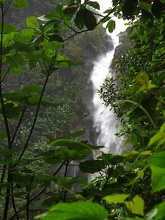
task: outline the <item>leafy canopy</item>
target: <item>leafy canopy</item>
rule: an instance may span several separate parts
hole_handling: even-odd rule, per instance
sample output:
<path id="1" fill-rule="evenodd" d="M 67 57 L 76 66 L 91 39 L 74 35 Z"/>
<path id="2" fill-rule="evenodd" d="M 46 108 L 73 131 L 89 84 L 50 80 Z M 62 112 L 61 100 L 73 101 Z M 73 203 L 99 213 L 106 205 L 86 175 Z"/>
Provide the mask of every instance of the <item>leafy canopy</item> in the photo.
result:
<path id="1" fill-rule="evenodd" d="M 100 7 L 97 1 L 84 0 L 84 2 L 73 0 L 56 5 L 56 10 L 39 17 L 33 15 L 26 17 L 25 28 L 4 22 L 9 8 L 20 10 L 25 10 L 29 5 L 27 0 L 0 0 L 1 15 L 0 32 L 0 113 L 2 128 L 0 132 L 1 145 L 0 154 L 0 192 L 2 200 L 0 207 L 0 214 L 3 220 L 12 219 L 30 219 L 46 210 L 46 214 L 38 215 L 37 219 L 63 219 L 67 220 L 76 219 L 148 219 L 163 220 L 165 216 L 164 211 L 165 169 L 164 160 L 164 84 L 164 0 L 141 1 L 143 0 L 113 0 L 112 8 L 107 9 L 102 16 L 98 12 Z M 59 73 L 59 69 L 68 68 L 72 66 L 80 66 L 82 62 L 72 60 L 62 52 L 67 42 L 74 37 L 83 33 L 94 30 L 99 25 L 106 22 L 107 29 L 111 32 L 115 29 L 115 21 L 111 18 L 115 15 L 129 20 L 132 25 L 130 37 L 133 45 L 116 62 L 116 71 L 120 75 L 114 79 L 107 79 L 100 90 L 101 95 L 107 105 L 111 105 L 122 123 L 122 128 L 118 135 L 126 137 L 125 146 L 130 142 L 133 149 L 121 155 L 102 154 L 95 159 L 91 159 L 93 151 L 101 148 L 101 146 L 93 146 L 86 141 L 76 141 L 85 131 L 76 132 L 69 134 L 70 138 L 53 139 L 46 144 L 45 148 L 40 148 L 33 152 L 30 146 L 33 141 L 39 115 L 41 109 L 47 107 L 60 107 L 60 102 L 50 102 L 44 99 L 45 91 L 52 76 Z M 38 83 L 31 83 L 20 86 L 17 76 L 27 74 L 32 71 L 34 78 L 37 71 L 38 75 Z M 88 184 L 87 178 L 81 177 L 79 172 L 91 174 L 100 173 Z M 75 185 L 81 185 L 81 193 L 74 189 Z M 50 169 L 54 165 L 54 171 L 50 174 Z M 43 122 L 44 128 L 46 123 L 42 117 Z M 74 173 L 69 175 L 69 169 Z M 63 83 L 59 80 L 57 84 Z"/>

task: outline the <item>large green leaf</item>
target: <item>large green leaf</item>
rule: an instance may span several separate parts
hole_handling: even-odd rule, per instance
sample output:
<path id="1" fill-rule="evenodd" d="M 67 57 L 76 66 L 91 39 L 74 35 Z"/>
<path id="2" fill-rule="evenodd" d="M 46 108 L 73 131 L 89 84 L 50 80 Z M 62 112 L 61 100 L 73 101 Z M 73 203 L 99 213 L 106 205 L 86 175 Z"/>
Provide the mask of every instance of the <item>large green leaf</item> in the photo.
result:
<path id="1" fill-rule="evenodd" d="M 4 155 L 8 156 L 12 154 L 20 151 L 22 149 L 18 148 L 13 148 L 15 149 L 4 150 L 0 150 L 0 154 L 3 155 Z"/>
<path id="2" fill-rule="evenodd" d="M 41 90 L 42 88 L 43 87 L 38 85 L 32 84 L 31 85 L 23 87 L 21 90 L 22 92 L 28 94 L 35 93 Z"/>
<path id="3" fill-rule="evenodd" d="M 40 99 L 40 95 L 36 94 L 31 94 L 29 98 L 28 99 L 28 103 L 30 106 L 37 105 L 38 105 Z"/>
<path id="4" fill-rule="evenodd" d="M 62 187 L 66 189 L 68 188 L 68 189 L 74 184 L 81 184 L 86 185 L 88 181 L 87 179 L 78 177 L 72 177 L 74 178 L 70 177 L 58 176 L 57 179 L 57 183 L 61 189 L 61 187 Z"/>
<path id="5" fill-rule="evenodd" d="M 9 49 L 8 53 L 5 54 L 7 55 L 5 56 L 10 57 L 12 56 L 16 53 L 14 52 L 9 48 L 14 45 L 15 41 L 14 36 L 16 35 L 12 32 L 11 32 L 7 34 L 4 34 L 3 37 L 3 46 Z"/>
<path id="6" fill-rule="evenodd" d="M 22 73 L 22 68 L 20 67 L 15 67 L 17 68 L 12 68 L 10 72 L 12 75 L 13 73 L 13 75 Z"/>
<path id="7" fill-rule="evenodd" d="M 18 26 L 12 25 L 7 23 L 3 23 L 3 33 L 5 34 L 9 34 L 18 30 Z M 2 29 L 2 24 L 0 21 L 0 29 Z M 4 37 L 6 36 L 4 35 L 3 35 Z"/>
<path id="8" fill-rule="evenodd" d="M 18 42 L 17 47 L 17 48 L 22 50 L 24 51 L 24 47 L 23 49 L 21 47 L 23 46 L 25 47 L 26 46 L 26 50 L 28 47 L 31 47 L 31 45 L 25 45 L 22 44 L 22 42 L 27 43 L 32 40 L 33 40 L 33 39 L 35 32 L 33 29 L 24 29 L 19 33 L 15 33 L 15 40 Z M 20 45 L 20 48 L 19 47 Z"/>
<path id="9" fill-rule="evenodd" d="M 13 4 L 14 7 L 17 8 L 24 8 L 28 7 L 28 1 L 26 0 L 15 0 Z"/>
<path id="10" fill-rule="evenodd" d="M 88 5 L 94 8 L 95 9 L 96 9 L 100 10 L 100 6 L 98 2 L 96 1 L 90 1 L 86 3 Z"/>
<path id="11" fill-rule="evenodd" d="M 81 61 L 77 62 L 71 61 L 68 57 L 60 55 L 61 54 L 57 54 L 56 59 L 56 65 L 60 67 L 76 66 L 81 65 L 83 64 L 83 62 L 79 62 Z M 59 43 L 58 41 L 57 43 Z"/>
<path id="12" fill-rule="evenodd" d="M 70 160 L 70 161 L 73 160 L 78 161 L 76 160 L 81 160 L 85 158 L 90 155 L 91 155 L 92 152 L 91 149 L 77 150 L 71 150 L 66 147 L 63 147 L 59 148 L 55 150 L 50 150 L 44 153 L 43 156 L 44 154 L 44 159 L 46 163 L 51 164 L 57 164 L 62 161 L 67 160 L 67 161 Z"/>
<path id="13" fill-rule="evenodd" d="M 144 214 L 144 201 L 140 196 L 136 195 L 133 199 L 132 201 L 125 202 L 125 204 L 127 208 L 130 212 L 134 214 L 141 215 L 143 216 Z"/>
<path id="14" fill-rule="evenodd" d="M 14 47 L 17 51 L 24 52 L 25 57 L 27 54 L 27 57 L 26 58 L 30 56 L 31 55 L 29 54 L 34 55 L 35 51 L 35 47 L 34 47 L 29 44 L 26 43 L 28 43 L 30 39 L 30 35 L 28 39 L 28 36 L 26 39 L 26 37 L 24 38 L 23 36 L 24 40 L 23 39 L 22 42 L 17 43 L 19 42 L 16 42 L 14 45 Z M 24 42 L 27 40 L 28 42 Z M 19 36 L 21 35 L 18 36 L 21 38 L 23 38 Z M 22 40 L 21 39 L 19 40 L 21 41 Z"/>
<path id="15" fill-rule="evenodd" d="M 31 69 L 35 68 L 38 64 L 39 60 L 42 59 L 42 55 L 39 51 L 35 51 L 32 56 L 30 53 L 28 57 L 29 61 L 29 65 L 30 69 Z"/>
<path id="16" fill-rule="evenodd" d="M 165 218 L 165 201 L 161 202 L 163 203 L 158 204 L 150 211 L 145 215 L 145 220 L 154 220 L 152 219 L 157 220 L 164 220 Z"/>
<path id="17" fill-rule="evenodd" d="M 75 20 L 74 21 L 77 28 L 81 30 L 84 26 L 83 12 L 83 10 L 81 7 L 80 9 L 76 14 Z"/>
<path id="18" fill-rule="evenodd" d="M 69 150 L 66 148 L 60 148 L 56 150 L 50 150 L 44 153 L 43 156 L 44 154 L 44 159 L 46 163 L 51 164 L 57 164 L 61 162 L 61 161 L 68 160 L 75 160 L 73 159 L 77 158 L 77 151 L 73 150 Z"/>
<path id="19" fill-rule="evenodd" d="M 59 201 L 60 197 L 60 194 L 54 194 L 56 195 L 53 194 L 52 196 L 46 199 L 42 202 L 41 206 L 44 207 L 48 208 L 58 201 Z"/>
<path id="20" fill-rule="evenodd" d="M 108 28 L 108 30 L 111 34 L 114 30 L 115 28 L 115 21 L 113 20 L 111 20 L 107 23 L 106 28 Z"/>
<path id="21" fill-rule="evenodd" d="M 93 30 L 96 26 L 97 23 L 96 18 L 92 12 L 87 9 L 84 9 L 83 11 L 83 15 L 84 23 L 88 30 Z"/>
<path id="22" fill-rule="evenodd" d="M 55 177 L 50 175 L 42 174 L 38 174 L 37 177 L 38 179 L 44 182 L 46 181 L 47 183 L 47 181 L 50 182 L 51 180 L 55 180 L 57 178 Z"/>
<path id="23" fill-rule="evenodd" d="M 122 8 L 123 16 L 128 19 L 129 19 L 133 16 L 135 8 L 136 8 L 138 1 L 136 0 L 126 0 L 123 5 Z"/>
<path id="24" fill-rule="evenodd" d="M 6 137 L 6 133 L 5 135 L 4 131 L 0 130 L 0 139 L 5 139 Z"/>
<path id="25" fill-rule="evenodd" d="M 142 23 L 149 22 L 153 21 L 153 15 L 151 13 L 151 4 L 144 4 L 144 9 L 142 9 L 142 14 L 140 20 Z"/>
<path id="26" fill-rule="evenodd" d="M 29 16 L 31 17 L 27 17 L 26 22 L 27 27 L 32 28 L 39 28 L 39 24 L 37 18 L 34 16 Z"/>
<path id="27" fill-rule="evenodd" d="M 4 106 L 6 115 L 8 119 L 19 118 L 22 111 L 20 107 L 15 104 L 17 103 L 6 103 Z M 0 108 L 0 113 L 3 114 L 3 110 L 4 109 Z"/>
<path id="28" fill-rule="evenodd" d="M 48 213 L 37 217 L 37 219 L 46 220 L 103 220 L 107 219 L 108 215 L 108 213 L 101 205 L 89 202 L 76 202 L 78 203 L 73 203 L 67 204 L 69 203 L 64 203 L 58 204 L 52 207 Z"/>
<path id="29" fill-rule="evenodd" d="M 154 166 L 151 166 L 152 174 L 152 191 L 155 192 L 165 189 L 165 169 L 163 168 L 158 167 Z"/>
<path id="30" fill-rule="evenodd" d="M 49 41 L 54 41 L 63 42 L 63 38 L 59 35 L 58 34 L 54 34 L 49 36 Z"/>
<path id="31" fill-rule="evenodd" d="M 165 151 L 161 151 L 163 152 L 158 152 L 151 156 L 147 158 L 147 162 L 151 165 L 162 168 L 165 168 Z"/>
<path id="32" fill-rule="evenodd" d="M 93 173 L 98 172 L 105 168 L 105 166 L 103 162 L 104 161 L 98 160 L 90 160 L 80 163 L 79 167 L 82 172 L 87 173 Z"/>
<path id="33" fill-rule="evenodd" d="M 27 186 L 27 185 L 31 184 L 31 181 L 33 177 L 31 172 L 31 174 L 29 174 L 19 172 L 15 172 L 15 174 L 13 171 L 12 176 L 13 182 L 14 182 L 23 186 Z"/>
<path id="34" fill-rule="evenodd" d="M 125 161 L 125 158 L 123 156 L 117 155 L 108 154 L 102 153 L 102 155 L 98 157 L 98 158 L 103 160 L 105 164 L 116 165 L 121 163 Z"/>
<path id="35" fill-rule="evenodd" d="M 76 138 L 86 133 L 86 131 L 84 130 L 79 130 L 81 131 L 77 131 L 69 134 L 74 138 Z"/>
<path id="36" fill-rule="evenodd" d="M 146 2 L 142 2 L 140 6 L 141 8 L 142 9 L 146 11 L 144 12 L 148 11 L 146 12 L 151 12 L 151 7 L 152 5 L 151 4 Z"/>
<path id="37" fill-rule="evenodd" d="M 149 77 L 147 73 L 142 73 L 144 74 L 141 74 L 137 76 L 136 77 L 136 82 L 140 82 L 143 86 L 143 84 L 147 86 L 149 83 Z"/>
<path id="38" fill-rule="evenodd" d="M 58 4 L 56 7 L 56 11 L 59 16 L 62 17 L 63 15 L 63 5 L 62 4 Z"/>
<path id="39" fill-rule="evenodd" d="M 129 194 L 119 194 L 115 195 L 106 196 L 102 199 L 110 203 L 124 203 L 125 201 L 129 196 Z"/>
<path id="40" fill-rule="evenodd" d="M 44 45 L 45 49 L 48 49 L 53 51 L 58 49 L 62 48 L 62 42 L 61 44 L 62 39 L 62 37 L 60 42 L 60 38 L 59 40 L 56 35 L 56 38 L 55 36 L 53 40 L 53 36 L 54 35 L 50 36 L 50 41 L 48 41 L 44 42 Z"/>
<path id="41" fill-rule="evenodd" d="M 64 8 L 63 10 L 64 16 L 70 16 L 74 15 L 78 8 L 78 6 L 72 5 L 74 6 Z"/>
<path id="42" fill-rule="evenodd" d="M 86 144 L 82 142 L 77 142 L 73 140 L 69 139 L 56 139 L 58 140 L 53 140 L 50 142 L 49 143 L 50 146 L 66 146 L 70 149 L 74 150 L 78 150 L 81 151 L 79 150 L 91 149 L 90 145 Z"/>
<path id="43" fill-rule="evenodd" d="M 20 53 L 16 53 L 14 54 L 12 53 L 7 55 L 6 58 L 6 63 L 12 67 L 15 68 L 19 68 L 17 67 L 24 66 L 26 64 L 26 60 L 23 52 L 18 52 Z"/>
<path id="44" fill-rule="evenodd" d="M 156 143 L 158 146 L 165 142 L 165 134 L 164 136 L 165 130 L 165 123 L 163 123 L 163 124 L 158 132 L 151 138 L 149 142 L 149 146 L 151 146 L 151 145 Z"/>

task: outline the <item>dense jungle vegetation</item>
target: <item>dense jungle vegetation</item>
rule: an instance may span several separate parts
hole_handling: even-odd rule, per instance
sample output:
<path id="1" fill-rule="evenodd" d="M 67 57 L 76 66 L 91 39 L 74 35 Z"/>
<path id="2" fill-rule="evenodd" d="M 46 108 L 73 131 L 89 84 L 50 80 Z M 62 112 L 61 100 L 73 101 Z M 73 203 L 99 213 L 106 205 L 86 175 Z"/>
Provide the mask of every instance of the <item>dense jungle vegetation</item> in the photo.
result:
<path id="1" fill-rule="evenodd" d="M 27 0 L 0 0 L 1 17 L 0 30 L 0 125 L 0 215 L 2 220 L 15 219 L 29 219 L 84 220 L 126 220 L 165 220 L 165 148 L 165 95 L 165 73 L 164 69 L 165 57 L 165 34 L 164 14 L 165 4 L 164 0 L 113 0 L 112 8 L 107 9 L 103 15 L 99 15 L 99 5 L 97 1 L 85 0 L 83 4 L 80 0 L 60 1 L 53 2 L 49 0 L 43 2 Z M 101 26 L 104 22 L 110 33 L 115 29 L 115 22 L 113 16 L 125 19 L 130 23 L 128 40 L 124 39 L 123 43 L 131 42 L 122 55 L 115 60 L 116 65 L 114 77 L 106 79 L 99 92 L 105 104 L 112 106 L 118 119 L 122 123 L 121 131 L 116 135 L 125 137 L 124 148 L 131 144 L 131 150 L 125 151 L 122 155 L 102 154 L 93 160 L 92 152 L 97 149 L 101 149 L 101 146 L 94 146 L 87 141 L 78 139 L 86 132 L 83 130 L 71 132 L 73 124 L 85 117 L 88 113 L 83 101 L 82 90 L 88 76 L 83 66 L 83 61 L 96 57 L 100 50 L 106 50 L 102 46 L 106 39 L 105 32 Z M 88 183 L 88 175 L 95 173 L 99 174 Z"/>

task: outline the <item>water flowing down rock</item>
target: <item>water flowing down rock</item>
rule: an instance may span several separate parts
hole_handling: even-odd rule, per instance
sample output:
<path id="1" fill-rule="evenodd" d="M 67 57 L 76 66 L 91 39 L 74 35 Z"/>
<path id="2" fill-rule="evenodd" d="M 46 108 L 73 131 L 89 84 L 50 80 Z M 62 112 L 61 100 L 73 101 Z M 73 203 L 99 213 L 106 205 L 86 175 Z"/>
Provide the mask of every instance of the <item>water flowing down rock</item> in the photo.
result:
<path id="1" fill-rule="evenodd" d="M 122 151 L 121 146 L 123 139 L 116 136 L 117 135 L 114 134 L 118 132 L 120 128 L 120 124 L 117 123 L 116 116 L 113 110 L 110 109 L 110 107 L 106 107 L 103 103 L 103 102 L 100 98 L 98 92 L 98 90 L 103 83 L 104 81 L 107 77 L 111 77 L 113 74 L 113 70 L 109 68 L 111 64 L 114 56 L 114 52 L 116 47 L 119 43 L 119 37 L 115 35 L 112 36 L 114 46 L 112 50 L 105 54 L 99 57 L 98 60 L 93 63 L 94 64 L 90 79 L 93 85 L 93 96 L 92 105 L 90 108 L 93 119 L 93 128 L 94 128 L 97 135 L 97 139 L 96 144 L 99 145 L 105 146 L 102 151 L 107 152 L 111 151 L 110 152 L 114 154 L 121 154 Z"/>

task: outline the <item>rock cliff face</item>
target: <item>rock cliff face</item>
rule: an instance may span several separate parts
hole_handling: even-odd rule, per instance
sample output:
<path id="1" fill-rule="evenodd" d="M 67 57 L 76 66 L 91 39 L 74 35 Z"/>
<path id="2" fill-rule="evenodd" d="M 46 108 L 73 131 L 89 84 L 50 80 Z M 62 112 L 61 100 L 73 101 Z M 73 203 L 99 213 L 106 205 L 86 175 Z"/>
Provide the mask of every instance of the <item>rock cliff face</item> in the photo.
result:
<path id="1" fill-rule="evenodd" d="M 115 69 L 115 60 L 119 58 L 124 52 L 125 51 L 125 47 L 123 43 L 123 39 L 125 39 L 127 35 L 127 32 L 122 32 L 120 33 L 119 34 L 119 44 L 115 49 L 114 57 L 112 62 L 111 67 L 113 69 Z"/>
<path id="2" fill-rule="evenodd" d="M 115 60 L 118 59 L 119 59 L 119 57 L 123 55 L 126 51 L 130 49 L 132 45 L 131 41 L 128 37 L 128 35 L 130 32 L 130 28 L 127 28 L 127 30 L 123 32 L 120 32 L 119 35 L 119 44 L 115 49 L 114 57 L 112 63 L 110 67 L 111 68 L 114 70 L 115 70 Z"/>

